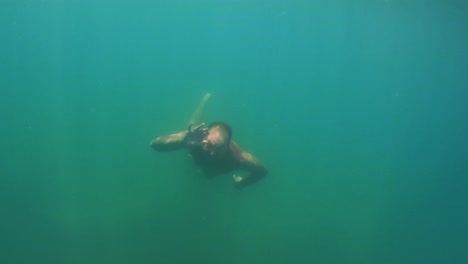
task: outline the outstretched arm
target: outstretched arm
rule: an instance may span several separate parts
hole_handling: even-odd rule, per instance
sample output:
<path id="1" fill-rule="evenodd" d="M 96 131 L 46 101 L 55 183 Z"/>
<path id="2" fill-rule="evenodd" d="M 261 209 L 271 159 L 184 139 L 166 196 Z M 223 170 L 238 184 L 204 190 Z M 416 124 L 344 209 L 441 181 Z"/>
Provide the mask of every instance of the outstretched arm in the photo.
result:
<path id="1" fill-rule="evenodd" d="M 180 149 L 185 147 L 185 145 L 184 140 L 188 132 L 189 131 L 183 131 L 181 132 L 165 136 L 161 136 L 154 139 L 150 142 L 150 145 L 154 150 L 162 152 L 165 151 L 171 151 Z"/>

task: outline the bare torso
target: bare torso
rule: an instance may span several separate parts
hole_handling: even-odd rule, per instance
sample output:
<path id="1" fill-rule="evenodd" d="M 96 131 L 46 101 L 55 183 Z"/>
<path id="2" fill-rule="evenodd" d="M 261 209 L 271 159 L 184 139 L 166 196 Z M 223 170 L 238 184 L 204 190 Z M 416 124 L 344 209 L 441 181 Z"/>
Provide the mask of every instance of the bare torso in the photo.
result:
<path id="1" fill-rule="evenodd" d="M 238 151 L 240 150 L 236 143 L 231 142 L 229 150 L 226 154 L 221 157 L 213 157 L 209 155 L 200 148 L 190 150 L 191 155 L 192 155 L 194 160 L 201 169 L 205 172 L 208 177 L 212 177 L 216 175 L 221 174 L 227 173 L 241 168 L 242 163 L 239 159 Z"/>

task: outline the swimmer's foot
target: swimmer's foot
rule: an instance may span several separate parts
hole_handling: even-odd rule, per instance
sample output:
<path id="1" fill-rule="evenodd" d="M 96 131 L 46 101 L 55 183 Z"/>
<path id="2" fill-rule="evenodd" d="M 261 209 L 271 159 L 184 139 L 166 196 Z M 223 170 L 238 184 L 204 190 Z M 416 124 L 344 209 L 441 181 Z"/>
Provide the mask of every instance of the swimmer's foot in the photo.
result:
<path id="1" fill-rule="evenodd" d="M 203 102 L 205 102 L 209 100 L 211 96 L 211 93 L 206 93 L 202 99 Z"/>

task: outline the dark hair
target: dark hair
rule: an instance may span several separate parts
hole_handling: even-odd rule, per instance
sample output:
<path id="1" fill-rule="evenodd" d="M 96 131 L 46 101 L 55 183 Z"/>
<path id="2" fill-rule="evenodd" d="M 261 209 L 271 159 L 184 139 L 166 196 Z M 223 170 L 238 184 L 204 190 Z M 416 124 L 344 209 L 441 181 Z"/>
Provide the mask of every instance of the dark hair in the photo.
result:
<path id="1" fill-rule="evenodd" d="M 232 129 L 227 123 L 221 122 L 214 122 L 208 125 L 209 130 L 210 128 L 217 127 L 221 129 L 226 135 L 226 142 L 228 142 L 231 140 L 232 136 Z"/>

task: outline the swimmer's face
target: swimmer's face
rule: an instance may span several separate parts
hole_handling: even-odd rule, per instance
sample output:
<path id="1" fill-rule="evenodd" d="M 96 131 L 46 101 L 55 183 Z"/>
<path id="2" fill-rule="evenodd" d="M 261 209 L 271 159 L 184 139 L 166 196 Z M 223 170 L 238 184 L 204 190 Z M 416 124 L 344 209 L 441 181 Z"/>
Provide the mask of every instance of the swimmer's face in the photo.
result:
<path id="1" fill-rule="evenodd" d="M 219 156 L 224 154 L 228 148 L 229 143 L 225 135 L 222 130 L 218 127 L 213 127 L 211 128 L 210 128 L 207 135 L 203 141 L 202 142 L 202 148 L 205 152 L 211 156 Z"/>

